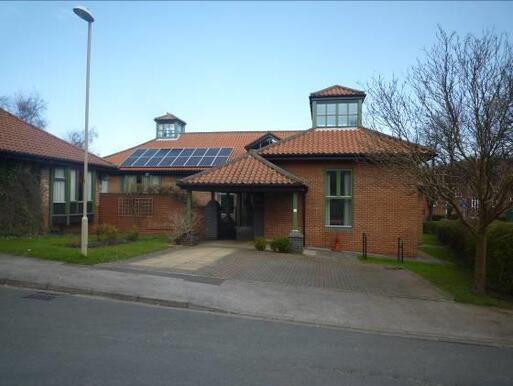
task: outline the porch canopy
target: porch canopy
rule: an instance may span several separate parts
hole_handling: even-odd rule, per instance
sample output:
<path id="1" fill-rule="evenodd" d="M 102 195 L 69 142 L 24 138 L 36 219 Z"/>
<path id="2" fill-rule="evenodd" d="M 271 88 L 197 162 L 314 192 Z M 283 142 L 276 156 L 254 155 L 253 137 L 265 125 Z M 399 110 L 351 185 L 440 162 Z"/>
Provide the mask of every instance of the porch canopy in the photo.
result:
<path id="1" fill-rule="evenodd" d="M 177 185 L 183 189 L 191 191 L 230 192 L 266 192 L 279 190 L 286 191 L 304 192 L 308 189 L 306 183 L 300 178 L 268 161 L 253 151 L 251 151 L 241 157 L 233 160 L 222 166 L 200 172 L 177 181 Z"/>
<path id="2" fill-rule="evenodd" d="M 177 185 L 183 189 L 187 190 L 187 214 L 191 219 L 192 199 L 192 191 L 208 191 L 212 193 L 212 202 L 214 202 L 214 192 L 237 193 L 237 214 L 235 222 L 238 230 L 246 230 L 249 234 L 237 233 L 236 238 L 242 240 L 264 235 L 263 194 L 267 192 L 290 192 L 291 200 L 291 233 L 294 238 L 293 245 L 297 245 L 296 249 L 291 246 L 291 250 L 296 251 L 303 248 L 304 240 L 298 229 L 298 193 L 306 194 L 307 186 L 302 179 L 266 160 L 253 151 L 250 151 L 242 157 L 233 160 L 224 165 L 189 176 L 178 181 Z M 212 226 L 210 231 L 207 224 L 207 237 L 215 238 L 219 235 L 216 226 Z M 241 197 L 247 197 L 250 203 L 243 206 Z"/>

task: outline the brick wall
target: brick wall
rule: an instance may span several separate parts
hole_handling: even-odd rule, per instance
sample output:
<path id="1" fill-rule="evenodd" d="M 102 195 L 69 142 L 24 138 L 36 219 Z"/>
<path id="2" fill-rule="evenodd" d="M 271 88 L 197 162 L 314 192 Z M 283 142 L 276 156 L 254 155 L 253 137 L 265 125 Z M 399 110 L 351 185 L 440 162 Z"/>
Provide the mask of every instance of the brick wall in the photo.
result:
<path id="1" fill-rule="evenodd" d="M 114 225 L 121 231 L 127 231 L 134 225 L 139 229 L 140 233 L 147 234 L 162 234 L 172 232 L 171 221 L 171 216 L 176 215 L 183 215 L 185 210 L 185 203 L 171 195 L 154 195 L 146 194 L 138 195 L 118 193 L 101 193 L 100 198 L 99 224 L 107 223 Z M 124 216 L 119 216 L 118 211 L 118 200 L 125 197 L 153 198 L 153 215 L 146 217 Z M 204 228 L 203 215 L 204 207 L 194 202 L 193 210 L 198 217 L 199 225 L 197 231 L 201 237 L 204 236 Z"/>
<path id="2" fill-rule="evenodd" d="M 408 256 L 416 255 L 416 249 L 421 240 L 422 232 L 422 220 L 425 214 L 425 201 L 415 188 L 406 186 L 399 173 L 379 167 L 361 163 L 321 162 L 290 162 L 278 164 L 306 181 L 309 187 L 306 197 L 306 223 L 305 242 L 307 246 L 331 248 L 338 234 L 343 250 L 352 251 L 360 251 L 363 231 L 368 235 L 368 253 L 395 254 L 397 250 L 397 237 L 404 239 L 404 253 Z M 348 230 L 338 230 L 324 226 L 324 181 L 325 169 L 352 169 L 354 175 L 353 200 L 353 228 Z M 273 237 L 287 235 L 291 228 L 291 193 L 266 194 L 265 205 L 265 237 Z M 300 201 L 299 208 L 299 220 L 302 221 L 302 205 Z"/>
<path id="3" fill-rule="evenodd" d="M 273 193 L 264 193 L 264 236 L 266 239 L 270 239 L 278 237 L 287 237 L 291 229 L 292 221 L 292 192 L 273 192 Z M 303 193 L 298 193 L 298 223 L 300 231 L 304 233 L 303 220 Z"/>

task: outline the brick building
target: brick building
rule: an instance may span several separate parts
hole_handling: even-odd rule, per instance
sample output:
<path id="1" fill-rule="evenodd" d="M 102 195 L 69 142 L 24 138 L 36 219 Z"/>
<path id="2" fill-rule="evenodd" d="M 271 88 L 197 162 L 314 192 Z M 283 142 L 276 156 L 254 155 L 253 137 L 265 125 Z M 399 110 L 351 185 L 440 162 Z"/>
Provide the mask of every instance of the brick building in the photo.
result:
<path id="1" fill-rule="evenodd" d="M 122 230 L 135 224 L 148 232 L 162 232 L 170 229 L 170 217 L 195 211 L 202 216 L 201 233 L 202 237 L 250 239 L 259 236 L 271 238 L 287 235 L 295 246 L 330 248 L 338 240 L 343 250 L 360 251 L 363 233 L 367 236 L 369 253 L 395 254 L 398 237 L 404 240 L 405 255 L 414 255 L 421 238 L 425 201 L 417 190 L 404 182 L 393 169 L 373 164 L 370 156 L 377 152 L 400 152 L 407 145 L 396 139 L 362 127 L 362 107 L 365 97 L 364 92 L 340 86 L 333 86 L 310 95 L 312 128 L 300 131 L 238 132 L 186 132 L 184 121 L 168 113 L 156 119 L 156 139 L 104 158 L 116 166 L 103 181 L 103 191 L 100 195 L 100 222 L 116 223 Z"/>
<path id="2" fill-rule="evenodd" d="M 42 211 L 42 230 L 73 228 L 75 224 L 79 224 L 82 216 L 83 190 L 83 166 L 84 151 L 57 137 L 41 129 L 29 124 L 0 108 L 0 166 L 3 170 L 12 171 L 20 167 L 31 171 L 35 175 L 39 185 Z M 87 205 L 89 221 L 92 226 L 98 222 L 99 196 L 102 180 L 107 173 L 116 170 L 115 166 L 90 152 L 89 157 L 89 170 L 90 188 Z M 0 202 L 2 209 L 9 206 L 9 202 Z"/>

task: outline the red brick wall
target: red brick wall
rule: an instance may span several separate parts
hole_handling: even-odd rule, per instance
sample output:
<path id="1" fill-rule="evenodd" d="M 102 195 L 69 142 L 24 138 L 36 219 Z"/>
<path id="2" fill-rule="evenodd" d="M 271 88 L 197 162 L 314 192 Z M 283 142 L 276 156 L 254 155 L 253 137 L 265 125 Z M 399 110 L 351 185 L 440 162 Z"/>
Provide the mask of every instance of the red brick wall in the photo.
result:
<path id="1" fill-rule="evenodd" d="M 278 237 L 284 237 L 288 236 L 291 229 L 292 221 L 292 192 L 273 192 L 273 193 L 264 193 L 264 236 L 266 239 L 270 239 Z M 298 224 L 301 231 L 304 232 L 303 223 L 303 193 L 298 193 Z"/>
<path id="2" fill-rule="evenodd" d="M 368 234 L 368 253 L 395 254 L 397 250 L 397 237 L 404 239 L 404 252 L 406 256 L 416 255 L 416 249 L 421 240 L 422 232 L 422 220 L 425 214 L 425 200 L 415 188 L 406 186 L 399 173 L 379 167 L 361 163 L 325 162 L 290 162 L 278 164 L 306 181 L 309 189 L 306 195 L 306 224 L 305 241 L 307 246 L 331 248 L 338 234 L 343 250 L 356 252 L 361 250 L 362 231 Z M 353 228 L 348 230 L 338 230 L 324 226 L 324 181 L 325 169 L 353 169 Z M 265 205 L 265 237 L 271 237 L 287 235 L 291 228 L 291 193 L 288 193 L 288 198 L 279 194 L 266 194 Z M 299 220 L 303 219 L 300 211 Z"/>
<path id="3" fill-rule="evenodd" d="M 131 194 L 115 193 L 101 193 L 100 198 L 99 224 L 107 223 L 114 225 L 121 231 L 127 231 L 134 225 L 139 229 L 140 233 L 147 234 L 162 234 L 172 232 L 171 223 L 171 216 L 176 215 L 183 215 L 185 210 L 185 203 L 170 195 L 153 195 L 145 194 L 136 196 Z M 118 216 L 118 199 L 127 197 L 153 198 L 153 215 L 146 217 L 122 216 Z M 203 214 L 203 206 L 194 205 L 193 209 L 198 217 L 199 225 L 197 230 L 201 237 L 204 233 Z"/>

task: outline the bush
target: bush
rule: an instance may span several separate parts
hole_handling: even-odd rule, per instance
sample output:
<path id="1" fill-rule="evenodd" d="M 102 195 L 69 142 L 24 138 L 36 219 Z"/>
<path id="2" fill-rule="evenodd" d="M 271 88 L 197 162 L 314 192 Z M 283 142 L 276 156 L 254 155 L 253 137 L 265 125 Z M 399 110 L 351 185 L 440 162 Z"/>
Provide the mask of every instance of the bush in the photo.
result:
<path id="1" fill-rule="evenodd" d="M 492 224 L 488 234 L 487 278 L 489 287 L 498 291 L 513 294 L 513 224 L 499 221 Z"/>
<path id="2" fill-rule="evenodd" d="M 96 230 L 97 240 L 101 242 L 113 243 L 114 242 L 118 239 L 119 235 L 119 231 L 114 225 L 108 224 L 100 224 L 97 228 Z"/>
<path id="3" fill-rule="evenodd" d="M 40 176 L 40 170 L 29 163 L 0 159 L 0 236 L 11 236 L 34 235 L 43 232 L 43 209 L 41 203 Z"/>
<path id="4" fill-rule="evenodd" d="M 254 241 L 255 248 L 260 251 L 264 251 L 266 248 L 267 243 L 264 237 L 256 237 Z"/>
<path id="5" fill-rule="evenodd" d="M 284 253 L 289 252 L 289 239 L 286 237 L 279 237 L 281 238 L 276 238 L 271 241 L 270 246 L 272 250 L 272 251 L 277 252 Z"/>
<path id="6" fill-rule="evenodd" d="M 138 228 L 134 225 L 128 231 L 126 236 L 127 240 L 131 241 L 135 241 L 138 240 L 139 236 L 139 232 Z"/>
<path id="7" fill-rule="evenodd" d="M 487 283 L 489 288 L 509 294 L 513 294 L 513 224 L 496 220 L 489 228 L 487 243 Z M 454 253 L 460 263 L 472 269 L 474 264 L 475 244 L 475 240 L 468 229 L 459 221 L 445 220 L 436 222 L 424 222 L 424 232 L 436 235 L 439 241 L 449 246 Z"/>

